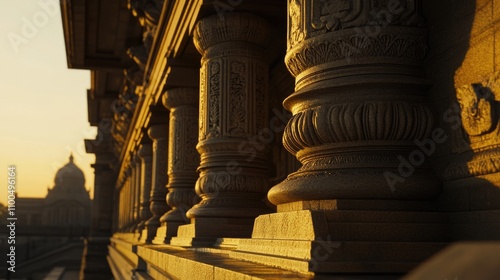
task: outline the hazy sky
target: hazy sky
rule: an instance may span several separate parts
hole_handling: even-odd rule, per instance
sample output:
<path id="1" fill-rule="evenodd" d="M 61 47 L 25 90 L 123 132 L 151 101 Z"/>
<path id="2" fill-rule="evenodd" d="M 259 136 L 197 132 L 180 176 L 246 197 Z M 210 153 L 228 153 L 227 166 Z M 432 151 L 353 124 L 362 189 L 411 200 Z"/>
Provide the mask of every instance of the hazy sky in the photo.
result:
<path id="1" fill-rule="evenodd" d="M 86 70 L 69 70 L 67 66 L 65 48 L 59 7 L 54 11 L 42 8 L 41 3 L 59 2 L 54 0 L 1 0 L 0 5 L 0 165 L 0 180 L 1 184 L 0 201 L 5 204 L 7 197 L 7 167 L 14 164 L 17 168 L 17 189 L 19 197 L 45 197 L 48 187 L 53 187 L 55 174 L 58 169 L 68 162 L 69 154 L 73 151 L 74 161 L 85 173 L 87 189 L 91 189 L 93 181 L 93 170 L 89 165 L 95 161 L 95 157 L 84 152 L 83 138 L 95 138 L 96 129 L 88 125 L 86 91 L 90 86 L 90 72 Z"/>

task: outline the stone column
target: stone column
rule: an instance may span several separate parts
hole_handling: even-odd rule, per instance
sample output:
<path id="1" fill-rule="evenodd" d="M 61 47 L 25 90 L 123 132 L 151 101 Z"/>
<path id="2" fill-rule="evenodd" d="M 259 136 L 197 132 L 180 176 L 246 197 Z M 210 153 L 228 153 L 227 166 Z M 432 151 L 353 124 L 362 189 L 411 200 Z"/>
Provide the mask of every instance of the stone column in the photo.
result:
<path id="1" fill-rule="evenodd" d="M 142 178 L 141 185 L 143 186 L 141 190 L 140 203 L 140 222 L 138 225 L 138 230 L 141 234 L 140 239 L 145 241 L 147 236 L 147 229 L 146 231 L 145 226 L 146 221 L 152 217 L 150 209 L 150 197 L 152 182 L 152 144 L 146 143 L 140 146 L 138 153 L 141 159 L 141 170 Z"/>
<path id="2" fill-rule="evenodd" d="M 132 158 L 127 169 L 126 175 L 127 177 L 125 185 L 125 204 L 123 206 L 127 214 L 126 232 L 134 232 L 135 225 L 134 222 L 134 199 L 135 175 L 135 163 Z"/>
<path id="3" fill-rule="evenodd" d="M 107 199 L 113 197 L 114 193 L 114 185 L 115 175 L 113 171 L 107 163 L 98 163 L 92 165 L 95 171 L 94 184 L 94 197 L 92 205 L 91 224 L 91 228 L 90 232 L 91 236 L 110 236 L 111 232 L 112 218 L 113 204 Z M 99 158 L 99 154 L 95 157 Z M 99 159 L 96 159 L 97 163 Z"/>
<path id="4" fill-rule="evenodd" d="M 153 216 L 146 222 L 147 232 L 147 237 L 146 242 L 150 244 L 156 235 L 157 229 L 161 225 L 160 218 L 163 214 L 169 210 L 166 201 L 167 168 L 168 146 L 168 125 L 153 125 L 148 129 L 148 134 L 153 141 L 152 152 L 153 152 L 152 175 L 152 185 L 150 201 L 150 209 Z"/>
<path id="5" fill-rule="evenodd" d="M 131 203 L 130 198 L 130 188 L 131 178 L 130 180 L 131 173 L 131 169 L 128 165 L 124 173 L 124 181 L 122 189 L 121 189 L 120 193 L 122 197 L 123 202 L 120 206 L 122 212 L 123 210 L 123 221 L 122 230 L 123 232 L 127 232 L 129 227 L 131 223 L 131 214 L 130 207 Z"/>
<path id="6" fill-rule="evenodd" d="M 120 184 L 119 182 L 119 194 L 118 194 L 120 202 L 118 207 L 120 220 L 119 223 L 119 229 L 122 233 L 123 232 L 127 222 L 127 216 L 128 214 L 125 207 L 126 203 L 126 198 L 125 193 L 127 182 L 126 177 L 125 180 L 124 178 Z"/>
<path id="7" fill-rule="evenodd" d="M 270 212 L 264 201 L 265 195 L 269 188 L 270 165 L 269 154 L 269 147 L 259 139 L 267 133 L 268 119 L 268 65 L 265 59 L 264 49 L 270 37 L 269 26 L 266 21 L 255 15 L 243 13 L 227 13 L 222 20 L 216 15 L 202 19 L 197 24 L 193 35 L 195 46 L 202 55 L 200 75 L 200 94 L 198 150 L 200 154 L 199 178 L 196 184 L 196 192 L 203 200 L 188 211 L 187 216 L 192 221 L 192 225 L 179 227 L 178 236 L 193 237 L 249 237 L 255 216 Z"/>
<path id="8" fill-rule="evenodd" d="M 243 251 L 305 260 L 289 267 L 304 272 L 388 272 L 404 272 L 439 249 L 441 244 L 423 243 L 446 240 L 445 219 L 438 215 L 417 211 L 431 211 L 430 202 L 440 193 L 440 185 L 426 159 L 426 155 L 417 144 L 432 139 L 433 117 L 426 103 L 426 96 L 429 84 L 424 75 L 422 67 L 427 48 L 426 30 L 420 11 L 420 1 L 410 0 L 379 1 L 359 0 L 345 1 L 289 0 L 288 44 L 285 62 L 290 72 L 295 78 L 295 92 L 285 99 L 283 106 L 294 114 L 284 132 L 283 142 L 288 151 L 295 155 L 303 166 L 269 191 L 268 198 L 278 208 L 278 213 L 257 217 L 251 241 L 239 247 Z M 282 250 L 272 249 L 273 243 L 263 243 L 262 239 L 280 239 Z M 406 246 L 415 248 L 402 259 L 398 252 L 407 251 Z M 283 260 L 278 260 L 276 266 L 287 266 Z"/>
<path id="9" fill-rule="evenodd" d="M 161 219 L 162 223 L 162 228 L 158 230 L 157 239 L 158 243 L 168 243 L 172 237 L 177 235 L 178 226 L 189 223 L 186 213 L 193 205 L 199 202 L 199 198 L 196 194 L 194 189 L 198 175 L 196 170 L 199 165 L 199 155 L 196 149 L 198 130 L 198 102 L 199 88 L 178 88 L 166 91 L 163 97 L 163 103 L 170 112 L 169 133 L 168 183 L 167 203 L 172 209 L 166 213 Z"/>
<path id="10" fill-rule="evenodd" d="M 140 235 L 141 231 L 138 231 L 138 226 L 140 222 L 141 193 L 143 188 L 142 181 L 142 175 L 141 171 L 142 167 L 142 162 L 137 150 L 135 151 L 132 158 L 134 164 L 133 175 L 134 173 L 133 180 L 134 187 L 133 190 L 133 202 L 134 200 L 133 207 L 133 229 L 134 233 L 138 233 Z"/>
<path id="11" fill-rule="evenodd" d="M 91 225 L 89 237 L 85 239 L 85 245 L 80 272 L 82 279 L 109 279 L 113 276 L 107 263 L 106 258 L 108 252 L 109 238 L 112 233 L 112 224 L 114 204 L 110 199 L 114 197 L 115 173 L 109 165 L 113 158 L 112 153 L 102 153 L 91 150 L 96 156 L 96 163 L 91 166 L 95 169 L 94 184 L 94 198 L 92 204 Z"/>
<path id="12" fill-rule="evenodd" d="M 123 196 L 121 191 L 123 188 L 123 182 L 117 182 L 117 188 L 116 195 L 118 202 L 117 206 L 115 207 L 117 218 L 117 225 L 116 227 L 117 231 L 121 231 L 124 222 L 123 219 L 122 204 L 123 206 Z"/>

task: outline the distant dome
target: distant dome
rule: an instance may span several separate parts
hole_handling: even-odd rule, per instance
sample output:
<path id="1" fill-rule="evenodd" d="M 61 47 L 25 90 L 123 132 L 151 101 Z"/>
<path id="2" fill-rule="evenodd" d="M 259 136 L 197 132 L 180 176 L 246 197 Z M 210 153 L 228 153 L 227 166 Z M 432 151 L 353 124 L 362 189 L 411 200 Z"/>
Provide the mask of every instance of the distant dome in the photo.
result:
<path id="1" fill-rule="evenodd" d="M 73 205 L 76 201 L 80 206 L 86 207 L 90 205 L 90 199 L 89 192 L 85 188 L 85 179 L 84 174 L 81 169 L 74 164 L 73 157 L 74 156 L 70 155 L 69 162 L 57 171 L 54 181 L 54 187 L 48 191 L 45 201 L 45 205 L 54 205 L 68 202 Z"/>
<path id="2" fill-rule="evenodd" d="M 57 171 L 54 181 L 55 185 L 54 189 L 59 188 L 64 189 L 68 191 L 85 191 L 85 179 L 83 171 L 74 164 L 72 155 L 70 155 L 68 163 Z"/>

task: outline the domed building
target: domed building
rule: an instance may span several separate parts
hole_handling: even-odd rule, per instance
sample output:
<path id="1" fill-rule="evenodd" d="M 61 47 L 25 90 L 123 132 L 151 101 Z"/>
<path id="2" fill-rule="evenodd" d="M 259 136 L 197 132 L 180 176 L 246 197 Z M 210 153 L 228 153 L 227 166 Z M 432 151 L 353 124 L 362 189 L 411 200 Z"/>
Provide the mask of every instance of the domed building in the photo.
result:
<path id="1" fill-rule="evenodd" d="M 18 211 L 19 225 L 46 226 L 57 226 L 62 227 L 69 226 L 83 228 L 89 227 L 90 223 L 90 214 L 91 200 L 89 195 L 89 191 L 85 189 L 85 177 L 83 171 L 74 163 L 74 159 L 71 154 L 68 162 L 55 173 L 54 184 L 53 188 L 48 188 L 48 192 L 45 198 L 38 198 L 18 197 L 16 202 Z"/>
<path id="2" fill-rule="evenodd" d="M 44 202 L 45 207 L 43 220 L 45 225 L 51 225 L 55 226 L 60 225 L 83 226 L 84 227 L 89 226 L 90 220 L 90 198 L 89 193 L 85 188 L 85 178 L 82 170 L 75 165 L 73 156 L 70 154 L 69 162 L 57 171 L 54 180 L 54 187 L 49 190 Z"/>

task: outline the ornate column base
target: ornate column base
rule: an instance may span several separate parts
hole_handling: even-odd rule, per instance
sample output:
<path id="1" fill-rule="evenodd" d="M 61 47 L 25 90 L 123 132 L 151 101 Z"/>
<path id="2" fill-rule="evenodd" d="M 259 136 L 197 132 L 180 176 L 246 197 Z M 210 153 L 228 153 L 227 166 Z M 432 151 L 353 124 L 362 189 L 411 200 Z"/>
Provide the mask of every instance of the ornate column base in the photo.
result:
<path id="1" fill-rule="evenodd" d="M 338 199 L 340 200 L 306 201 L 282 205 L 279 210 L 289 211 L 258 216 L 255 221 L 252 238 L 240 240 L 236 249 L 230 253 L 230 257 L 274 266 L 307 274 L 324 273 L 405 273 L 447 245 L 449 230 L 448 220 L 446 214 L 430 212 L 430 205 L 416 201 L 400 202 L 396 201 L 358 200 Z"/>
<path id="2" fill-rule="evenodd" d="M 159 227 L 155 225 L 147 225 L 147 223 L 145 229 L 142 230 L 141 236 L 139 240 L 142 243 L 152 244 L 158 231 Z"/>
<path id="3" fill-rule="evenodd" d="M 191 224 L 179 226 L 177 233 L 177 237 L 172 238 L 170 245 L 183 246 L 187 247 L 192 246 L 213 246 L 217 240 L 222 237 L 241 238 L 249 238 L 254 224 L 254 218 L 197 218 L 192 220 Z M 231 236 L 227 236 L 229 232 Z M 218 225 L 215 228 L 214 225 Z"/>
<path id="4" fill-rule="evenodd" d="M 177 231 L 179 226 L 183 225 L 186 223 L 178 222 L 163 222 L 161 226 L 161 227 L 158 228 L 156 236 L 154 240 L 153 241 L 154 244 L 169 244 L 171 239 L 177 235 Z"/>

